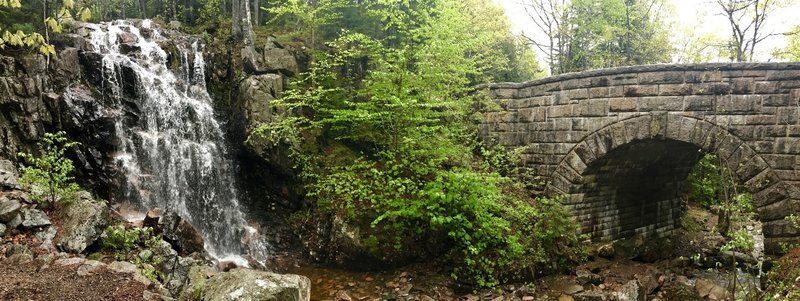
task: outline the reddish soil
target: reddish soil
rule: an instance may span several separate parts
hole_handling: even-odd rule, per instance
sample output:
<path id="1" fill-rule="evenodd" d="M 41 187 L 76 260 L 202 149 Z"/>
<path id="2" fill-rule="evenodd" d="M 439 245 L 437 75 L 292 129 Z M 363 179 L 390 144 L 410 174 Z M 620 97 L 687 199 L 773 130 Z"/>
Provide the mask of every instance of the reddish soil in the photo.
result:
<path id="1" fill-rule="evenodd" d="M 39 271 L 34 263 L 11 264 L 3 263 L 0 267 L 0 300 L 62 300 L 66 301 L 119 300 L 143 300 L 143 294 L 146 288 L 142 283 L 133 280 L 131 275 L 114 272 L 103 268 L 87 276 L 81 276 L 76 273 L 79 265 L 63 266 L 54 264 Z"/>

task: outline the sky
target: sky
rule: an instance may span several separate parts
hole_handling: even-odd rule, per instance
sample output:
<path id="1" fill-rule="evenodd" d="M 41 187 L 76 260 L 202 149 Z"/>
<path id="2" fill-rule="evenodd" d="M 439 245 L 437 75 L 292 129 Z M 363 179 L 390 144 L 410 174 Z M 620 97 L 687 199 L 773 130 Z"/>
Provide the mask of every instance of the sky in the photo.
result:
<path id="1" fill-rule="evenodd" d="M 718 15 L 717 9 L 710 0 L 665 0 L 672 5 L 675 11 L 675 22 L 677 27 L 675 31 L 674 39 L 682 40 L 686 37 L 681 33 L 688 29 L 695 29 L 700 34 L 712 34 L 725 38 L 730 36 L 727 20 L 724 16 Z M 528 36 L 539 37 L 543 35 L 525 12 L 524 7 L 520 2 L 525 0 L 493 0 L 503 7 L 512 23 L 512 30 L 516 33 L 522 31 Z M 794 25 L 800 24 L 798 17 L 800 10 L 800 1 L 796 1 L 793 5 L 777 10 L 765 26 L 766 30 L 770 32 L 786 32 Z M 756 60 L 763 61 L 769 60 L 773 49 L 784 47 L 787 39 L 783 36 L 773 36 L 759 44 L 756 49 Z M 543 54 L 537 52 L 539 58 L 544 67 Z"/>

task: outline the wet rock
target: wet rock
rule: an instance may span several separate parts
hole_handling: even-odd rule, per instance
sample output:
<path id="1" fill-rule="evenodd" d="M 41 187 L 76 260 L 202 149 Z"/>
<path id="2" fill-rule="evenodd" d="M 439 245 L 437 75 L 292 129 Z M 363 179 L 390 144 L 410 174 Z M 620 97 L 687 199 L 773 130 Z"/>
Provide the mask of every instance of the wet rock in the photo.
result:
<path id="1" fill-rule="evenodd" d="M 615 254 L 615 250 L 613 244 L 604 244 L 606 245 L 601 245 L 597 250 L 597 255 L 604 258 L 613 258 Z"/>
<path id="2" fill-rule="evenodd" d="M 613 243 L 613 247 L 615 251 L 615 255 L 624 258 L 630 259 L 639 258 L 641 255 L 645 245 L 645 239 L 642 235 L 638 234 L 630 238 L 618 240 Z"/>
<path id="3" fill-rule="evenodd" d="M 46 214 L 42 211 L 37 209 L 31 209 L 29 208 L 20 210 L 21 222 L 21 226 L 26 229 L 30 229 L 42 227 L 51 225 L 50 221 Z"/>
<path id="4" fill-rule="evenodd" d="M 6 160 L 0 160 L 0 188 L 16 188 L 19 186 L 18 181 L 18 176 L 17 171 L 12 161 Z"/>
<path id="5" fill-rule="evenodd" d="M 157 231 L 162 231 L 159 223 L 161 218 L 162 212 L 161 208 L 156 207 L 149 210 L 145 215 L 144 219 L 142 223 L 143 227 L 148 227 L 152 228 Z"/>
<path id="6" fill-rule="evenodd" d="M 731 298 L 730 293 L 723 287 L 709 280 L 705 279 L 698 279 L 695 283 L 695 287 L 700 297 L 707 298 L 713 300 L 723 300 Z"/>
<path id="7" fill-rule="evenodd" d="M 338 301 L 353 301 L 352 297 L 345 291 L 343 290 L 338 290 L 335 294 L 335 300 Z"/>
<path id="8" fill-rule="evenodd" d="M 645 292 L 636 280 L 631 280 L 621 287 L 619 291 L 614 293 L 619 301 L 645 301 Z"/>
<path id="9" fill-rule="evenodd" d="M 58 216 L 61 231 L 54 241 L 60 250 L 72 253 L 82 253 L 85 249 L 99 238 L 105 228 L 108 224 L 108 208 L 106 204 L 95 202 L 87 191 L 77 192 L 73 201 L 67 202 L 65 206 L 59 211 Z"/>
<path id="10" fill-rule="evenodd" d="M 601 276 L 591 272 L 587 270 L 581 270 L 583 269 L 576 271 L 577 278 L 575 279 L 577 280 L 579 284 L 584 285 L 591 284 L 596 285 L 602 283 L 602 279 Z"/>
<path id="11" fill-rule="evenodd" d="M 10 200 L 4 196 L 0 198 L 0 223 L 8 223 L 12 221 L 16 217 L 19 212 L 21 208 L 21 204 L 16 200 Z"/>
<path id="12" fill-rule="evenodd" d="M 244 269 L 236 269 L 229 272 L 221 273 L 207 280 L 202 296 L 206 300 L 218 300 L 222 301 L 231 300 L 238 300 L 245 301 L 253 300 L 298 301 L 307 301 L 310 297 L 310 281 L 306 276 L 292 275 L 284 275 L 267 272 Z"/>
<path id="13" fill-rule="evenodd" d="M 179 253 L 183 254 L 200 253 L 204 253 L 204 239 L 200 234 L 191 224 L 176 213 L 172 211 L 165 212 L 162 220 L 163 222 L 163 234 L 164 238 L 172 243 L 176 248 Z"/>
<path id="14" fill-rule="evenodd" d="M 584 290 L 583 286 L 576 284 L 572 284 L 562 288 L 562 291 L 563 293 L 572 295 L 583 291 Z"/>
<path id="15" fill-rule="evenodd" d="M 587 292 L 578 293 L 573 295 L 574 300 L 579 301 L 603 301 L 607 300 L 606 295 L 600 292 L 591 291 L 587 291 Z"/>
<path id="16" fill-rule="evenodd" d="M 172 295 L 177 296 L 179 300 L 200 300 L 203 292 L 203 288 L 207 280 L 211 277 L 217 274 L 213 267 L 202 265 L 197 266 L 192 266 L 186 276 L 185 282 L 181 287 L 181 291 L 177 294 Z"/>

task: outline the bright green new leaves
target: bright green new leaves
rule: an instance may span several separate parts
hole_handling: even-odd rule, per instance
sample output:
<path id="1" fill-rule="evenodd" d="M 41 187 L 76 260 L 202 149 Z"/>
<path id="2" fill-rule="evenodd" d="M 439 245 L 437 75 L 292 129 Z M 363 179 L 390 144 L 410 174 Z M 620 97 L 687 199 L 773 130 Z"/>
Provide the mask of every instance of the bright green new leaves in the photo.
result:
<path id="1" fill-rule="evenodd" d="M 28 166 L 22 168 L 22 175 L 20 179 L 21 184 L 30 191 L 31 198 L 37 201 L 43 202 L 45 206 L 53 205 L 57 200 L 71 197 L 79 189 L 78 185 L 74 183 L 74 179 L 71 175 L 74 169 L 72 161 L 65 157 L 65 150 L 77 145 L 79 143 L 69 141 L 64 132 L 59 132 L 55 133 L 45 133 L 43 140 L 45 144 L 41 145 L 43 152 L 41 156 L 37 157 L 31 154 L 25 153 L 17 154 L 28 163 Z"/>
<path id="2" fill-rule="evenodd" d="M 516 277 L 510 266 L 521 267 L 528 273 L 538 273 L 540 265 L 577 260 L 575 256 L 550 256 L 552 250 L 543 245 L 557 236 L 570 246 L 577 240 L 576 229 L 564 210 L 549 210 L 558 207 L 558 202 L 549 202 L 547 214 L 532 206 L 511 179 L 500 175 L 473 153 L 479 146 L 471 117 L 481 95 L 474 93 L 474 85 L 502 78 L 512 78 L 510 64 L 535 57 L 519 50 L 506 21 L 492 19 L 505 17 L 497 7 L 482 1 L 432 0 L 415 1 L 395 0 L 375 0 L 340 8 L 342 19 L 327 21 L 347 25 L 314 56 L 308 72 L 301 74 L 277 104 L 279 111 L 295 113 L 278 122 L 260 127 L 253 134 L 271 141 L 288 142 L 296 148 L 295 158 L 309 198 L 316 201 L 317 210 L 336 216 L 361 229 L 373 250 L 409 248 L 403 243 L 418 238 L 445 239 L 451 248 L 449 258 L 459 264 L 453 274 L 457 279 L 485 286 L 497 284 L 500 276 Z M 285 6 L 270 10 L 302 20 L 310 16 L 299 12 L 313 10 L 307 2 L 287 0 Z M 319 145 L 319 140 L 328 145 L 324 149 L 308 150 Z M 323 23 L 313 30 L 331 32 Z M 550 221 L 535 223 L 537 217 Z"/>

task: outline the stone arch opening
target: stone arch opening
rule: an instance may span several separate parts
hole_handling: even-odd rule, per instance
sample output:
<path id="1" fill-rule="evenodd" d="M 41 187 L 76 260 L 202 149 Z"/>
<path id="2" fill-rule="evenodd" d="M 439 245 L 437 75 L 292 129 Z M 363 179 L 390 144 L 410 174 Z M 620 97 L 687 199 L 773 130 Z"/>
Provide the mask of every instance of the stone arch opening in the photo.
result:
<path id="1" fill-rule="evenodd" d="M 619 121 L 602 128 L 588 135 L 574 146 L 560 161 L 547 184 L 546 193 L 553 195 L 567 195 L 564 204 L 574 211 L 575 219 L 583 226 L 583 232 L 602 240 L 623 238 L 637 233 L 652 235 L 667 232 L 674 228 L 680 216 L 680 197 L 686 186 L 687 175 L 703 152 L 714 153 L 736 174 L 736 181 L 752 194 L 758 217 L 764 224 L 765 243 L 768 249 L 776 250 L 779 242 L 789 240 L 797 236 L 782 218 L 796 210 L 789 191 L 796 188 L 783 184 L 764 160 L 747 144 L 727 130 L 708 121 L 687 116 L 663 113 L 651 113 Z"/>

